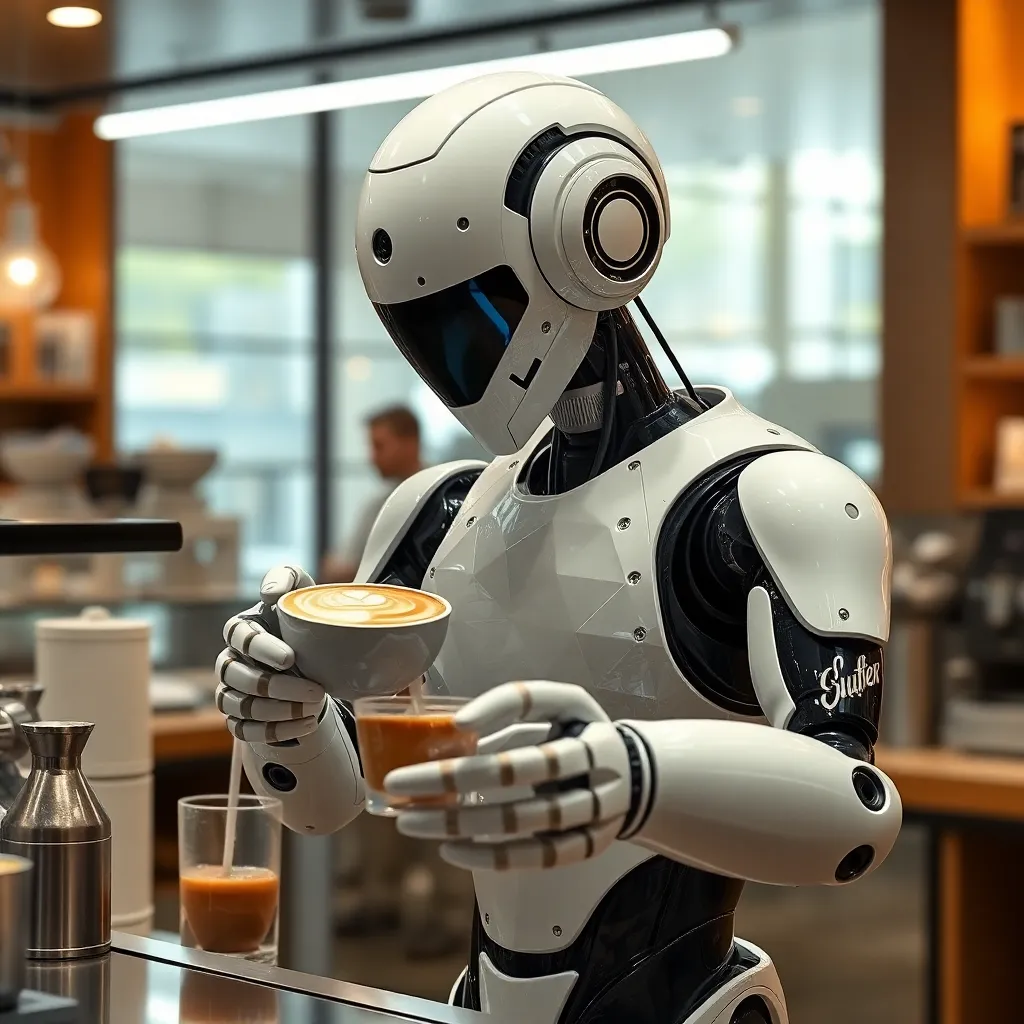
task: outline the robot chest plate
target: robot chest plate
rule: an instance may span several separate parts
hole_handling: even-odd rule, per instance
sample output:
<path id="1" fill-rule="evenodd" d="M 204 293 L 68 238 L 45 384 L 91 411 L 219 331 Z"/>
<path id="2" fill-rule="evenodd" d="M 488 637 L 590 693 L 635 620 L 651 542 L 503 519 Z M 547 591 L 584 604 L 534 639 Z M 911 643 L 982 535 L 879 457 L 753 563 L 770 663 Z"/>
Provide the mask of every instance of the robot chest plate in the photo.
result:
<path id="1" fill-rule="evenodd" d="M 529 495 L 517 484 L 515 466 L 494 464 L 483 477 L 440 548 L 427 587 L 448 599 L 453 609 L 448 636 L 434 669 L 447 692 L 472 697 L 511 679 L 550 679 L 579 684 L 592 691 L 613 718 L 638 718 L 708 714 L 710 708 L 681 677 L 666 648 L 660 620 L 652 549 L 657 522 L 651 523 L 641 465 L 623 463 L 573 491 L 553 497 Z"/>

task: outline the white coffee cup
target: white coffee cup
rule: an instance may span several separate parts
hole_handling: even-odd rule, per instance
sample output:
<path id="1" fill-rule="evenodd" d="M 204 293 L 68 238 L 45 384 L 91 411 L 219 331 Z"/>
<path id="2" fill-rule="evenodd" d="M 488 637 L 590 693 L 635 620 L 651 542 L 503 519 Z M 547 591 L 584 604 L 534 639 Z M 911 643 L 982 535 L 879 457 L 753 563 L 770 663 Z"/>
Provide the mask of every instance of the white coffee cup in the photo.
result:
<path id="1" fill-rule="evenodd" d="M 436 659 L 446 637 L 451 607 L 443 597 L 425 591 L 384 584 L 351 584 L 325 584 L 289 592 L 280 599 L 274 609 L 282 639 L 295 651 L 295 666 L 302 675 L 321 684 L 331 696 L 341 699 L 395 694 L 423 675 Z"/>

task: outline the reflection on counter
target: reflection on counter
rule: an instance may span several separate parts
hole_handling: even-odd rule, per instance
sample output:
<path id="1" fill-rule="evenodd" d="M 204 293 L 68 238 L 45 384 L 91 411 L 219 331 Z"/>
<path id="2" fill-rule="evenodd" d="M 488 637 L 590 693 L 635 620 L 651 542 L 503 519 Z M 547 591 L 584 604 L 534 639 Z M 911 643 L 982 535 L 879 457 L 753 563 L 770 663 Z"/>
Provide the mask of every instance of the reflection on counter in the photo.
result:
<path id="1" fill-rule="evenodd" d="M 230 1024 L 241 1021 L 251 1024 L 276 1024 L 283 1019 L 280 1004 L 282 992 L 251 984 L 196 972 L 181 972 L 178 1001 L 178 1024 Z M 162 997 L 150 995 L 150 1001 Z"/>
<path id="2" fill-rule="evenodd" d="M 37 990 L 79 1000 L 81 1024 L 304 1024 L 378 1024 L 414 1020 L 432 1024 L 465 1024 L 484 1019 L 480 1014 L 417 998 L 259 965 L 251 965 L 210 955 L 189 953 L 169 944 L 115 935 L 113 951 L 108 955 L 75 964 L 33 964 L 29 983 Z"/>

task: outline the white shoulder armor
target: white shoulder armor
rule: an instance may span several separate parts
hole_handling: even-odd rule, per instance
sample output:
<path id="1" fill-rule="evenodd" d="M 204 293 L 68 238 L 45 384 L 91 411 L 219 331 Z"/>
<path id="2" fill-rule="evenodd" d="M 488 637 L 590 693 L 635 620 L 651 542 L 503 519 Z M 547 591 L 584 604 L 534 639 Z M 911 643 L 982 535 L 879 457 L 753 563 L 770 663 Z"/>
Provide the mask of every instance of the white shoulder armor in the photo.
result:
<path id="1" fill-rule="evenodd" d="M 404 537 L 418 513 L 433 493 L 450 479 L 469 470 L 486 468 L 487 463 L 477 460 L 463 460 L 426 468 L 399 484 L 386 501 L 373 525 L 355 578 L 356 582 L 372 582 Z"/>
<path id="2" fill-rule="evenodd" d="M 741 510 L 756 547 L 795 616 L 813 633 L 862 637 L 884 643 L 888 639 L 890 624 L 889 583 L 892 565 L 891 539 L 885 514 L 873 492 L 856 474 L 840 463 L 818 452 L 782 451 L 761 456 L 744 469 L 738 480 L 738 493 Z"/>

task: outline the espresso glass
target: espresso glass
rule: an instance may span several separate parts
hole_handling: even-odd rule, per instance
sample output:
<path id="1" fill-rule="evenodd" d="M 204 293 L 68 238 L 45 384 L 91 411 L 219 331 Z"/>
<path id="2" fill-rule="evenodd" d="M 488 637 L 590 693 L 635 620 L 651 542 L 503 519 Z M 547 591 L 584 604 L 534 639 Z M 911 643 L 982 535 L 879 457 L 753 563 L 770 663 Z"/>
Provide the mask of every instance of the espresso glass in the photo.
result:
<path id="1" fill-rule="evenodd" d="M 281 802 L 272 797 L 240 795 L 231 870 L 225 874 L 223 864 L 228 799 L 227 795 L 208 795 L 183 798 L 178 803 L 180 931 L 182 945 L 269 964 L 277 963 L 281 844 Z"/>
<path id="2" fill-rule="evenodd" d="M 361 697 L 354 704 L 359 750 L 366 790 L 366 808 L 369 813 L 380 816 L 394 816 L 401 809 L 414 804 L 419 807 L 450 806 L 460 802 L 459 794 L 449 793 L 438 796 L 415 798 L 392 797 L 384 791 L 384 779 L 390 771 L 405 766 L 471 755 L 476 752 L 478 736 L 455 727 L 454 716 L 468 701 L 465 697 Z"/>

